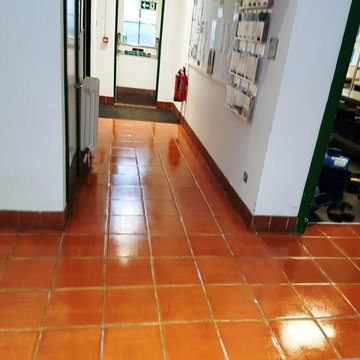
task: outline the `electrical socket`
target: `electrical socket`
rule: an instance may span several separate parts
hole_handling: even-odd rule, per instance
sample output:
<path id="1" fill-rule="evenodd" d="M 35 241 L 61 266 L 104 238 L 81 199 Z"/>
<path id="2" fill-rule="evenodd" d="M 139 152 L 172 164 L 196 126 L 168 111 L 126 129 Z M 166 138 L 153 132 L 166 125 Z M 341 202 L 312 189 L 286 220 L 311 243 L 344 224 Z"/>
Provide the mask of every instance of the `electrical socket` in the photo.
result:
<path id="1" fill-rule="evenodd" d="M 246 184 L 248 180 L 248 176 L 247 172 L 244 171 L 243 178 L 243 180 Z"/>

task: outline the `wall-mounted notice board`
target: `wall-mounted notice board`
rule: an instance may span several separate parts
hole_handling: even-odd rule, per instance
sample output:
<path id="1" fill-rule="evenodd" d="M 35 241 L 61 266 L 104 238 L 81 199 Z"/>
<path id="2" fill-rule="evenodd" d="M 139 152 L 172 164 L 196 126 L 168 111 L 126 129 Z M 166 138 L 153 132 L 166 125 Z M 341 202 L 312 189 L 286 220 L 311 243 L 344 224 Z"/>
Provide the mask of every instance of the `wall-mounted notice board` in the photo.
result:
<path id="1" fill-rule="evenodd" d="M 257 91 L 257 78 L 258 68 L 265 51 L 270 20 L 272 10 L 273 0 L 195 0 L 194 4 L 189 56 L 189 63 L 202 69 L 215 79 L 226 84 L 226 105 L 241 118 L 246 121 L 250 120 L 255 102 Z"/>
<path id="2" fill-rule="evenodd" d="M 236 0 L 195 0 L 194 4 L 189 55 L 189 63 L 202 69 L 214 78 L 221 81 L 225 84 L 228 81 L 229 67 L 231 59 L 231 52 L 233 39 L 236 33 L 236 21 L 234 21 L 234 9 Z"/>

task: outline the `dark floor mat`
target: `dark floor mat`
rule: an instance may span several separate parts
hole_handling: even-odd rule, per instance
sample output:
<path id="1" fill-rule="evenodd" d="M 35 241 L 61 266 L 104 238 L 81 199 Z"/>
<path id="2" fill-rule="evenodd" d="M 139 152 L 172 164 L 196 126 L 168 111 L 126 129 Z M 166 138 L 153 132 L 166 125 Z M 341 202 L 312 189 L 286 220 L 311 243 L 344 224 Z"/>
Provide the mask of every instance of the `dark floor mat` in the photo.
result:
<path id="1" fill-rule="evenodd" d="M 155 95 L 141 94 L 137 94 L 135 95 L 131 93 L 122 92 L 118 91 L 117 98 L 117 102 L 125 104 L 140 105 L 150 106 L 154 106 L 156 99 Z"/>
<path id="2" fill-rule="evenodd" d="M 121 119 L 146 121 L 168 123 L 179 123 L 178 119 L 172 111 L 168 110 L 151 109 L 145 108 L 131 107 L 100 104 L 99 111 L 99 117 Z"/>

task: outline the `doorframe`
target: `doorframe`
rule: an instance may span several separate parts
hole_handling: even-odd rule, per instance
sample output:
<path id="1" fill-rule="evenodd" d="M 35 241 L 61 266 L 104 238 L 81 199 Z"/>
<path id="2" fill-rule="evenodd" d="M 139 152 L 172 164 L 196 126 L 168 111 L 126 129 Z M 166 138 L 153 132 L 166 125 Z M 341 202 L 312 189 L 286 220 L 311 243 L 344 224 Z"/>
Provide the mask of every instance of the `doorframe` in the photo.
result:
<path id="1" fill-rule="evenodd" d="M 89 0 L 83 0 L 84 2 L 84 15 L 83 13 L 84 19 L 84 73 L 84 77 L 92 75 L 91 74 L 91 19 L 91 9 L 91 1 Z"/>
<path id="2" fill-rule="evenodd" d="M 63 43 L 64 51 L 63 49 L 64 71 L 63 75 L 64 77 L 64 95 L 65 117 L 65 158 L 66 176 L 65 183 L 66 199 L 66 203 L 69 204 L 70 198 L 70 162 L 69 158 L 70 154 L 69 124 L 68 94 L 68 76 L 67 66 L 68 62 L 67 53 L 67 1 L 65 0 L 63 2 Z"/>
<path id="3" fill-rule="evenodd" d="M 116 0 L 115 13 L 115 23 L 114 50 L 114 75 L 113 94 L 113 98 L 115 103 L 116 101 L 116 96 L 117 86 L 116 82 L 117 74 L 117 59 L 118 39 L 118 21 L 119 1 L 121 0 Z"/>
<path id="4" fill-rule="evenodd" d="M 299 233 L 304 233 L 306 228 L 311 207 L 312 200 L 320 177 L 323 161 L 328 145 L 329 140 L 333 129 L 336 114 L 339 104 L 342 92 L 354 45 L 360 22 L 360 0 L 352 0 L 343 38 L 336 66 L 333 80 L 331 86 L 320 129 L 309 171 L 298 215 L 296 230 Z"/>
<path id="5" fill-rule="evenodd" d="M 165 5 L 166 0 L 162 0 L 162 8 L 160 24 L 160 39 L 158 47 L 158 59 L 157 68 L 156 81 L 155 98 L 155 102 L 157 102 L 158 98 L 159 83 L 160 77 L 160 64 L 162 45 L 163 25 L 164 21 Z"/>
<path id="6" fill-rule="evenodd" d="M 67 1 L 63 0 L 63 46 L 64 74 L 63 72 L 64 80 L 64 93 L 65 119 L 65 163 L 66 169 L 65 176 L 65 180 L 66 202 L 68 206 L 71 205 L 73 190 L 71 186 L 71 170 L 72 164 L 75 164 L 77 177 L 79 176 L 81 163 L 80 150 L 80 122 L 81 96 L 80 89 L 76 89 L 76 144 L 76 152 L 70 164 L 70 143 L 69 130 L 70 126 L 69 121 L 69 111 L 68 104 L 69 106 L 68 98 L 69 94 L 68 71 L 67 67 L 68 63 L 67 48 Z M 79 83 L 79 28 L 80 24 L 79 19 L 81 9 L 79 6 L 79 0 L 74 0 L 75 4 L 75 18 L 74 41 L 75 63 L 75 79 L 76 83 Z"/>
<path id="7" fill-rule="evenodd" d="M 79 66 L 84 67 L 84 63 L 80 64 L 80 41 L 79 37 L 81 33 L 81 17 L 85 15 L 81 13 L 82 9 L 81 4 L 86 0 L 75 0 L 75 62 L 75 80 L 77 85 L 81 84 L 83 79 L 80 79 L 80 72 Z M 81 126 L 80 122 L 81 110 L 81 88 L 78 86 L 76 89 L 76 119 L 77 143 L 76 150 L 77 168 L 76 166 L 77 173 L 77 177 L 81 176 L 80 175 L 81 167 L 81 150 L 80 146 L 81 138 Z M 83 67 L 83 75 L 85 74 L 85 70 Z M 83 46 L 85 46 L 84 41 L 83 42 Z"/>
<path id="8" fill-rule="evenodd" d="M 155 102 L 157 102 L 158 96 L 159 78 L 161 57 L 161 53 L 163 33 L 163 27 L 165 8 L 165 4 L 166 0 L 159 0 L 162 1 L 162 6 L 160 18 L 160 36 L 158 48 L 158 58 L 156 79 L 155 98 Z M 116 0 L 115 15 L 115 33 L 114 40 L 115 38 L 114 45 L 114 77 L 113 96 L 115 102 L 116 100 L 116 96 L 117 86 L 116 82 L 117 76 L 117 56 L 118 34 L 118 19 L 119 1 L 121 0 Z"/>

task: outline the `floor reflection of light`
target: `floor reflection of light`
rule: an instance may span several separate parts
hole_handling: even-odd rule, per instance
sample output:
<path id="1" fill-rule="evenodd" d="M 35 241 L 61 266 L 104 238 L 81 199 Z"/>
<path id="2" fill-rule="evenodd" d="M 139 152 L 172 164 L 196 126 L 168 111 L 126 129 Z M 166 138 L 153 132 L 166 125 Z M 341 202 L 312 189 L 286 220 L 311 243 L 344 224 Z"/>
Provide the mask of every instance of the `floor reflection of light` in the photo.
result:
<path id="1" fill-rule="evenodd" d="M 116 256 L 118 257 L 125 258 L 137 256 L 139 251 L 139 243 L 137 242 L 132 242 L 134 243 L 123 245 L 125 244 L 118 244 L 116 247 Z"/>
<path id="2" fill-rule="evenodd" d="M 322 324 L 322 327 L 324 331 L 328 338 L 334 338 L 336 335 L 336 330 L 333 326 L 329 324 L 330 325 L 326 325 Z"/>
<path id="3" fill-rule="evenodd" d="M 121 265 L 125 266 L 129 263 L 130 259 L 129 257 L 123 257 L 118 260 L 121 264 Z"/>
<path id="4" fill-rule="evenodd" d="M 319 349 L 328 345 L 325 338 L 316 324 L 311 321 L 292 321 L 290 322 L 284 322 L 281 333 L 281 338 L 283 342 L 288 349 L 294 353 L 301 351 L 302 348 L 308 348 Z M 326 331 L 326 334 L 331 337 L 334 332 L 333 328 L 328 330 L 331 332 Z"/>

